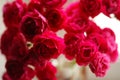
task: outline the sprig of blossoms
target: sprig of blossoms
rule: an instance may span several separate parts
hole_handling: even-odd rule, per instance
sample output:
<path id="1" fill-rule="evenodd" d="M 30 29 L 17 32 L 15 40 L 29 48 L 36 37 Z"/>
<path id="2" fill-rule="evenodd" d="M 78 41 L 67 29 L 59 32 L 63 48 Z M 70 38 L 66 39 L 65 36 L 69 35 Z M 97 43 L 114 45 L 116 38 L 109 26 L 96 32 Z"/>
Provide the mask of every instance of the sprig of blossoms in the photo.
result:
<path id="1" fill-rule="evenodd" d="M 2 54 L 4 54 L 7 60 L 6 65 L 5 64 L 6 71 L 3 76 L 3 80 L 31 80 L 35 77 L 38 77 L 39 80 L 57 80 L 56 75 L 57 71 L 56 67 L 54 67 L 50 61 L 52 59 L 57 59 L 62 53 L 67 59 L 71 60 L 75 59 L 77 64 L 80 66 L 89 66 L 91 70 L 96 76 L 101 77 L 105 76 L 106 72 L 109 68 L 111 62 L 115 62 L 117 60 L 118 54 L 118 47 L 116 42 L 116 38 L 114 33 L 110 28 L 106 28 L 102 29 L 95 23 L 88 17 L 90 17 L 94 18 L 95 17 L 102 11 L 105 15 L 109 16 L 114 13 L 117 18 L 119 19 L 119 0 L 81 0 L 78 2 L 70 4 L 65 10 L 63 10 L 63 6 L 66 2 L 68 0 L 32 0 L 27 4 L 25 3 L 21 0 L 14 0 L 16 1 L 6 3 L 3 8 L 3 20 L 6 27 L 6 31 L 2 34 L 1 40 L 1 44 L 0 45 Z M 56 33 L 58 31 L 62 29 L 66 31 L 64 38 L 59 37 Z"/>

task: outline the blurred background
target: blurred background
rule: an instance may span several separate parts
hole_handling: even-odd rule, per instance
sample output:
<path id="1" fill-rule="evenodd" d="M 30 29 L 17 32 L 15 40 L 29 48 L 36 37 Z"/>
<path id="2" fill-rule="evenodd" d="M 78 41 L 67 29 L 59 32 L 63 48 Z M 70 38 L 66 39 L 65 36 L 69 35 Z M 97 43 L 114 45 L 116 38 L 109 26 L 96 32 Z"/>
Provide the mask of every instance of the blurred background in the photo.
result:
<path id="1" fill-rule="evenodd" d="M 58 75 L 58 80 L 120 80 L 120 75 L 119 77 L 120 71 L 120 57 L 117 62 L 113 64 L 111 64 L 111 66 L 107 74 L 104 78 L 98 78 L 90 71 L 88 67 L 84 68 L 86 67 L 81 67 L 76 64 L 75 63 L 74 59 L 73 61 L 67 61 L 64 57 L 62 54 L 58 59 L 59 60 L 52 60 L 53 63 L 56 67 L 57 65 L 59 70 L 58 71 L 59 77 Z M 119 46 L 118 45 L 119 51 L 120 53 L 120 21 L 119 21 L 114 18 L 111 19 L 107 17 L 101 13 L 102 14 L 100 14 L 96 17 L 93 19 L 97 24 L 98 25 L 102 28 L 107 27 L 109 27 L 115 32 L 116 36 L 116 40 Z M 0 38 L 3 32 L 4 32 L 5 28 L 2 17 L 2 8 L 4 4 L 8 1 L 13 1 L 11 0 L 0 0 Z M 3 73 L 5 72 L 5 67 L 4 69 L 5 63 L 6 61 L 4 56 L 1 53 L 0 56 L 0 80 L 2 80 L 2 78 L 1 78 Z M 59 31 L 58 34 L 58 36 L 59 34 L 62 38 L 65 32 L 63 31 Z M 66 6 L 71 3 L 75 1 L 78 1 L 76 0 L 68 0 L 67 4 L 64 6 Z M 30 1 L 28 0 L 23 0 L 26 1 Z"/>

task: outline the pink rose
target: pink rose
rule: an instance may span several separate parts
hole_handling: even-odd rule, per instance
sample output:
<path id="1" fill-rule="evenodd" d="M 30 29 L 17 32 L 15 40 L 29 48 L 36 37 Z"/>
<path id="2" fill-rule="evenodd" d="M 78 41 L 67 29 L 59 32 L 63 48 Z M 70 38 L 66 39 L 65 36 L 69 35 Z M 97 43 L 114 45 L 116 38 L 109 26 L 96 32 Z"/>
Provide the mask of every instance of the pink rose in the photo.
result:
<path id="1" fill-rule="evenodd" d="M 110 61 L 108 56 L 104 54 L 102 54 L 98 52 L 97 51 L 97 56 L 95 58 L 90 64 L 89 66 L 92 72 L 95 73 L 96 76 L 99 77 L 104 77 L 109 67 Z"/>
<path id="2" fill-rule="evenodd" d="M 39 0 L 43 6 L 49 8 L 62 7 L 62 5 L 68 0 Z"/>
<path id="3" fill-rule="evenodd" d="M 58 9 L 50 9 L 46 11 L 45 16 L 46 17 L 51 30 L 53 31 L 57 31 L 63 28 L 64 25 L 63 24 L 66 18 L 65 14 L 62 10 Z"/>
<path id="4" fill-rule="evenodd" d="M 21 1 L 23 0 L 18 0 L 14 1 L 15 2 L 5 4 L 3 8 L 3 19 L 6 26 L 7 27 L 9 28 L 14 27 L 19 27 L 19 22 L 20 24 L 21 19 L 24 14 L 26 10 L 25 11 L 26 7 L 26 4 Z"/>
<path id="5" fill-rule="evenodd" d="M 82 41 L 79 45 L 79 51 L 76 57 L 76 61 L 79 65 L 84 66 L 88 65 L 92 60 L 94 60 L 96 54 L 97 48 L 97 46 L 91 41 L 87 41 L 89 40 L 85 41 Z"/>
<path id="6" fill-rule="evenodd" d="M 32 39 L 35 35 L 40 34 L 42 34 L 45 30 L 47 26 L 47 24 L 46 20 L 40 13 L 35 10 L 34 11 L 26 13 L 23 17 L 21 21 L 21 31 L 25 36 L 28 40 Z"/>
<path id="7" fill-rule="evenodd" d="M 118 9 L 120 5 L 120 0 L 102 0 L 102 11 L 105 15 L 110 16 L 110 14 L 116 12 Z"/>
<path id="8" fill-rule="evenodd" d="M 34 46 L 33 47 L 35 53 L 40 57 L 44 59 L 50 60 L 49 59 L 58 57 L 62 52 L 64 50 L 61 50 L 65 48 L 64 47 L 63 39 L 62 39 L 58 37 L 54 34 L 51 32 L 46 32 L 44 33 L 42 34 L 44 35 L 39 35 L 34 38 L 33 41 Z"/>
<path id="9" fill-rule="evenodd" d="M 89 16 L 94 17 L 98 15 L 100 13 L 101 9 L 101 0 L 80 0 L 80 7 L 84 13 L 85 14 Z"/>
<path id="10" fill-rule="evenodd" d="M 84 40 L 85 36 L 82 34 L 68 33 L 64 36 L 64 41 L 66 45 L 64 52 L 65 57 L 70 60 L 74 59 L 76 55 L 78 52 L 79 45 L 77 44 L 80 42 L 83 40 Z"/>
<path id="11" fill-rule="evenodd" d="M 38 68 L 36 68 L 36 70 L 37 74 L 36 74 L 39 80 L 57 80 L 56 77 L 56 73 L 57 71 L 55 67 L 54 67 L 49 61 L 44 69 Z"/>

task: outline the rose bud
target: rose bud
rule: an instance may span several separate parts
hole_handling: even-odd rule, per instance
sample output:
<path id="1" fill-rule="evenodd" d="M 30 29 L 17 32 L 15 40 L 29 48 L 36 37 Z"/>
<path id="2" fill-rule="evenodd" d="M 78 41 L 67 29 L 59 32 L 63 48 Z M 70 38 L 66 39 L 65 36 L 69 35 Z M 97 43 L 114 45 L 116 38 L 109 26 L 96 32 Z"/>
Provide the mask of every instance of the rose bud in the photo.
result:
<path id="1" fill-rule="evenodd" d="M 18 0 L 14 1 L 15 2 L 5 4 L 3 8 L 3 19 L 6 26 L 6 27 L 10 28 L 13 27 L 17 27 L 18 29 L 19 25 L 19 24 L 23 15 L 25 14 L 26 10 L 26 4 L 21 1 L 23 0 Z"/>
<path id="2" fill-rule="evenodd" d="M 95 54 L 96 56 L 96 51 L 98 50 L 96 44 L 95 46 L 94 42 L 88 40 L 86 41 L 82 41 L 79 45 L 79 51 L 76 57 L 76 62 L 81 66 L 85 66 L 89 64 L 93 59 L 94 61 Z"/>
<path id="3" fill-rule="evenodd" d="M 43 59 L 49 60 L 49 59 L 58 57 L 63 51 L 64 47 L 64 44 L 63 39 L 62 39 L 58 37 L 54 34 L 51 32 L 46 32 L 44 33 L 42 34 L 44 35 L 39 35 L 34 38 L 33 40 L 34 46 L 33 45 L 34 52 L 41 58 L 45 58 Z"/>
<path id="4" fill-rule="evenodd" d="M 90 64 L 89 66 L 92 72 L 98 77 L 104 77 L 108 69 L 109 69 L 110 61 L 109 57 L 105 54 L 100 54 L 102 53 L 97 52 L 97 54 L 95 58 Z"/>
<path id="5" fill-rule="evenodd" d="M 62 10 L 58 9 L 50 9 L 46 11 L 45 17 L 46 17 L 51 30 L 53 31 L 57 31 L 63 28 L 64 24 L 63 24 L 65 20 L 66 17 L 65 14 Z"/>
<path id="6" fill-rule="evenodd" d="M 38 34 L 42 34 L 46 29 L 47 28 L 47 24 L 46 20 L 38 11 L 34 10 L 34 11 L 26 13 L 23 17 L 21 21 L 21 31 L 25 36 L 27 39 L 27 40 L 31 40 L 34 36 Z"/>
<path id="7" fill-rule="evenodd" d="M 54 8 L 58 7 L 58 8 L 63 6 L 63 4 L 68 0 L 39 0 L 44 7 L 49 8 Z"/>
<path id="8" fill-rule="evenodd" d="M 81 9 L 84 13 L 85 14 L 94 18 L 96 16 L 100 13 L 101 9 L 101 1 L 103 0 L 80 0 L 80 7 Z"/>

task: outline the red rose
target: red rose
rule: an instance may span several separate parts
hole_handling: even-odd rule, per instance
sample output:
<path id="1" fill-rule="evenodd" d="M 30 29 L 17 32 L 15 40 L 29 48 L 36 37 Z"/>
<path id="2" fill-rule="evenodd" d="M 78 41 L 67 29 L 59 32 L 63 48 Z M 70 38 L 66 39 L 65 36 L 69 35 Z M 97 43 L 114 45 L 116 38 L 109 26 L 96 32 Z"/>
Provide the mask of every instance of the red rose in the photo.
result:
<path id="1" fill-rule="evenodd" d="M 89 66 L 92 72 L 95 73 L 96 76 L 99 77 L 104 77 L 109 67 L 109 62 L 110 64 L 109 57 L 107 55 L 99 53 L 100 52 L 97 52 L 97 56 L 95 58 L 90 64 Z"/>
<path id="2" fill-rule="evenodd" d="M 24 73 L 19 80 L 32 80 L 35 75 L 35 71 L 31 68 L 28 66 L 26 67 L 24 67 Z"/>
<path id="3" fill-rule="evenodd" d="M 63 29 L 64 24 L 63 26 L 63 21 L 64 23 L 66 16 L 65 18 L 65 14 L 62 10 L 58 9 L 51 9 L 47 10 L 47 11 L 45 15 L 45 17 L 46 17 L 51 30 L 53 31 L 57 31 L 61 29 L 62 27 Z"/>
<path id="4" fill-rule="evenodd" d="M 14 28 L 10 29 L 11 28 L 8 29 L 2 34 L 1 41 L 0 45 L 2 54 L 5 54 L 3 55 L 8 56 L 9 54 L 9 49 L 11 46 L 14 36 L 18 33 L 18 29 Z"/>
<path id="5" fill-rule="evenodd" d="M 33 48 L 35 53 L 40 57 L 48 60 L 52 58 L 58 57 L 59 55 L 59 53 L 60 55 L 64 48 L 63 40 L 62 39 L 58 37 L 54 34 L 51 32 L 46 32 L 44 33 L 42 34 L 44 35 L 39 35 L 34 38 L 33 41 L 34 45 Z"/>
<path id="6" fill-rule="evenodd" d="M 38 68 L 36 68 L 37 74 L 38 79 L 41 80 L 57 80 L 56 77 L 56 73 L 57 71 L 55 67 L 54 67 L 49 61 L 44 69 Z"/>
<path id="7" fill-rule="evenodd" d="M 60 7 L 68 0 L 39 0 L 44 7 L 51 8 Z"/>
<path id="8" fill-rule="evenodd" d="M 102 12 L 106 15 L 108 16 L 112 13 L 116 12 L 118 9 L 120 5 L 120 1 L 118 0 L 102 0 Z"/>
<path id="9" fill-rule="evenodd" d="M 84 13 L 85 14 L 89 16 L 94 17 L 98 15 L 100 13 L 101 9 L 101 0 L 80 0 L 80 7 Z"/>
<path id="10" fill-rule="evenodd" d="M 44 32 L 47 26 L 46 20 L 40 13 L 35 10 L 33 12 L 29 12 L 25 14 L 27 15 L 24 15 L 21 21 L 21 31 L 25 36 L 28 40 L 33 38 L 35 35 L 40 34 Z"/>
<path id="11" fill-rule="evenodd" d="M 22 60 L 26 57 L 28 52 L 27 53 L 28 49 L 26 45 L 27 42 L 26 41 L 25 37 L 20 33 L 19 33 L 15 36 L 14 37 L 10 46 L 9 45 L 9 50 L 8 51 L 9 55 L 6 57 L 9 59 L 13 59 Z"/>
<path id="12" fill-rule="evenodd" d="M 14 27 L 19 27 L 19 22 L 20 24 L 21 19 L 24 14 L 26 10 L 25 11 L 26 7 L 26 4 L 23 3 L 22 0 L 17 0 L 11 3 L 6 3 L 8 4 L 4 5 L 3 10 L 3 19 L 6 26 L 7 27 L 9 28 Z"/>
<path id="13" fill-rule="evenodd" d="M 44 10 L 42 9 L 44 9 L 41 3 L 39 2 L 41 1 L 35 0 L 31 0 L 29 4 L 28 5 L 28 11 L 33 11 L 35 9 L 42 14 L 43 14 Z"/>
<path id="14" fill-rule="evenodd" d="M 98 26 L 97 25 L 97 24 L 92 21 L 89 21 L 89 25 L 87 26 L 89 26 L 86 31 L 87 35 L 87 36 L 93 33 L 97 33 L 101 32 L 101 28 Z"/>
<path id="15" fill-rule="evenodd" d="M 76 57 L 76 62 L 80 65 L 85 66 L 89 64 L 94 58 L 96 54 L 97 48 L 95 44 L 93 42 L 89 41 L 82 41 L 79 46 L 79 51 Z"/>
<path id="16" fill-rule="evenodd" d="M 89 26 L 89 22 L 88 17 L 84 16 L 85 15 L 76 14 L 73 16 L 68 18 L 66 22 L 65 29 L 67 32 L 72 32 L 77 33 L 81 32 L 81 33 L 85 31 L 86 31 Z M 78 11 L 78 13 L 79 13 L 79 12 Z"/>
<path id="17" fill-rule="evenodd" d="M 102 33 L 105 38 L 107 42 L 108 47 L 108 51 L 104 52 L 109 55 L 111 62 L 115 62 L 116 61 L 118 57 L 117 58 L 118 54 L 118 46 L 115 41 L 116 39 L 116 37 L 113 31 L 109 28 L 104 28 L 102 31 Z"/>
<path id="18" fill-rule="evenodd" d="M 65 55 L 67 59 L 72 60 L 74 57 L 75 59 L 75 57 L 78 52 L 78 47 L 79 49 L 78 43 L 82 41 L 83 39 L 84 41 L 85 36 L 82 34 L 68 33 L 64 36 L 64 41 L 66 45 L 64 52 Z"/>
<path id="19" fill-rule="evenodd" d="M 40 69 L 40 66 L 42 70 L 46 65 L 47 61 L 47 60 L 38 56 L 38 53 L 37 55 L 33 48 L 32 47 L 29 51 L 29 53 L 25 59 L 24 58 L 25 64 L 26 65 L 31 65 L 35 67 L 39 67 Z"/>
<path id="20" fill-rule="evenodd" d="M 89 35 L 88 35 L 87 39 L 88 37 L 88 39 L 93 41 L 97 46 L 99 51 L 103 53 L 106 53 L 104 52 L 108 51 L 108 46 L 107 41 L 102 34 L 98 33 L 93 33 Z"/>
<path id="21" fill-rule="evenodd" d="M 11 79 L 12 80 L 17 80 L 21 77 L 24 72 L 23 65 L 24 64 L 19 61 L 15 60 L 11 60 L 7 61 L 7 62 L 5 66 L 7 71 L 7 73 Z"/>

